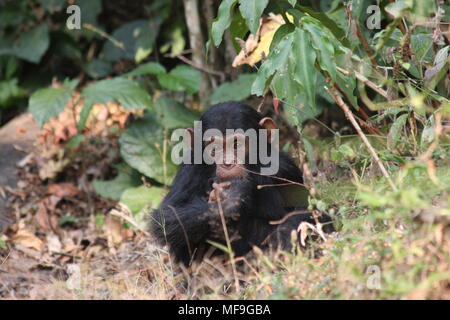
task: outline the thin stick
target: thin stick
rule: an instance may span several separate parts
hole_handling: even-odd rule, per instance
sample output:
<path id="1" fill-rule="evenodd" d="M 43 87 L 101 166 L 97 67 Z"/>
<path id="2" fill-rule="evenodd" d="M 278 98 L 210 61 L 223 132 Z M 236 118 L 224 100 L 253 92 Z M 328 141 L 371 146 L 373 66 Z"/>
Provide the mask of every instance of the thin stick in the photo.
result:
<path id="1" fill-rule="evenodd" d="M 179 55 L 181 54 L 173 56 L 175 57 L 186 63 L 190 65 L 194 68 L 204 72 L 207 73 L 218 76 L 220 77 L 221 81 L 224 81 L 225 79 L 225 75 L 224 73 L 219 71 L 213 70 L 209 68 L 195 64 L 195 63 L 182 55 Z"/>
<path id="2" fill-rule="evenodd" d="M 290 180 L 285 178 L 274 176 L 270 176 L 270 178 L 278 180 L 287 182 L 287 184 L 284 184 L 282 185 L 293 184 L 301 186 L 306 187 L 305 184 L 304 184 Z M 244 170 L 253 174 L 259 175 L 262 176 L 267 176 L 262 174 L 258 172 L 257 172 L 244 168 Z M 258 185 L 262 187 L 265 185 Z M 268 185 L 266 186 L 270 186 L 272 185 Z"/>
<path id="3" fill-rule="evenodd" d="M 358 22 L 353 17 L 351 5 L 351 1 L 344 6 L 344 8 L 350 22 L 353 22 L 355 26 L 356 35 L 360 41 L 364 50 L 367 54 L 371 62 L 373 69 L 376 70 L 377 64 L 372 51 L 365 38 L 362 32 Z"/>
<path id="4" fill-rule="evenodd" d="M 125 47 L 123 43 L 117 40 L 105 32 L 97 28 L 91 24 L 85 23 L 83 25 L 84 29 L 85 28 L 96 33 L 110 41 L 117 47 L 125 51 Z"/>
<path id="5" fill-rule="evenodd" d="M 365 85 L 369 87 L 378 93 L 385 98 L 388 99 L 388 95 L 387 91 L 386 91 L 368 79 L 363 75 L 355 71 L 354 74 L 358 80 L 362 81 Z M 345 75 L 349 75 L 350 73 L 350 71 L 344 69 L 339 67 L 337 67 L 337 70 Z"/>
<path id="6" fill-rule="evenodd" d="M 343 101 L 341 97 L 333 86 L 325 87 L 325 88 L 338 105 L 343 111 L 347 119 L 349 120 L 368 149 L 370 153 L 379 167 L 382 173 L 388 181 L 392 189 L 396 191 L 397 189 L 390 176 L 383 164 L 379 158 L 376 152 L 371 145 L 369 141 L 365 135 L 362 131 L 358 123 L 354 117 L 348 105 Z"/>
<path id="7" fill-rule="evenodd" d="M 239 291 L 240 289 L 239 281 L 237 277 L 237 273 L 234 258 L 234 252 L 233 252 L 231 247 L 231 243 L 228 232 L 224 215 L 221 203 L 220 194 L 220 192 L 216 192 L 217 200 L 218 207 L 222 225 L 224 230 L 225 238 L 227 246 L 229 252 L 230 260 L 232 268 L 233 276 L 234 277 L 236 290 Z"/>
<path id="8" fill-rule="evenodd" d="M 149 234 L 146 230 L 141 227 L 134 219 L 134 218 L 129 215 L 125 214 L 123 211 L 129 212 L 127 208 L 126 209 L 123 205 L 119 204 L 120 211 L 119 209 L 114 208 L 108 213 L 110 214 L 117 217 L 121 218 L 126 221 L 132 225 L 137 229 L 143 233 L 148 236 Z"/>

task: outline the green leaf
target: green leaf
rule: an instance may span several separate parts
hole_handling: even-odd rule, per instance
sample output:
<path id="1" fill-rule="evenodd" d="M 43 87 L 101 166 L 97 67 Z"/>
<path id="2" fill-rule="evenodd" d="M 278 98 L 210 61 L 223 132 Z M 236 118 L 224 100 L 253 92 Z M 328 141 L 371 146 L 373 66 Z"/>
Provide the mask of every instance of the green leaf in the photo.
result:
<path id="1" fill-rule="evenodd" d="M 252 85 L 256 78 L 256 74 L 241 74 L 235 81 L 231 82 L 226 82 L 219 86 L 213 93 L 210 98 L 212 104 L 229 101 L 241 101 L 247 98 L 251 95 L 251 89 Z"/>
<path id="2" fill-rule="evenodd" d="M 432 116 L 430 116 L 422 132 L 421 137 L 421 150 L 425 150 L 428 145 L 434 140 L 435 134 L 435 118 L 433 114 Z"/>
<path id="3" fill-rule="evenodd" d="M 320 66 L 323 70 L 327 71 L 333 81 L 336 82 L 337 78 L 336 72 L 335 51 L 330 36 L 326 34 L 323 29 L 309 19 L 305 16 L 303 25 L 306 30 L 310 33 L 312 41 L 312 45 L 316 50 Z"/>
<path id="4" fill-rule="evenodd" d="M 286 35 L 295 31 L 296 29 L 294 25 L 290 23 L 286 23 L 288 24 L 284 24 L 278 28 L 274 35 L 270 44 L 270 47 L 269 52 L 273 50 L 278 44 Z"/>
<path id="5" fill-rule="evenodd" d="M 432 39 L 430 34 L 425 34 L 421 33 L 419 34 L 411 35 L 411 47 L 414 53 L 416 61 L 419 62 L 425 61 L 427 62 L 431 62 L 432 60 L 432 51 L 433 39 Z"/>
<path id="6" fill-rule="evenodd" d="M 96 59 L 92 59 L 94 60 L 89 61 L 84 67 L 85 70 L 90 77 L 95 78 L 101 78 L 111 74 L 114 71 L 110 62 L 108 62 Z"/>
<path id="7" fill-rule="evenodd" d="M 79 122 L 77 126 L 79 131 L 83 129 L 87 120 L 93 105 L 97 103 L 106 103 L 111 101 L 115 101 L 121 104 L 125 109 L 140 109 L 152 106 L 152 103 L 149 94 L 136 83 L 131 80 L 119 77 L 116 78 L 101 80 L 87 87 L 82 91 L 82 95 L 84 98 L 84 106 L 81 112 Z"/>
<path id="8" fill-rule="evenodd" d="M 262 14 L 268 3 L 268 0 L 239 0 L 239 8 L 241 13 L 244 18 L 249 29 L 252 34 L 256 34 L 258 30 L 260 22 L 260 18 Z"/>
<path id="9" fill-rule="evenodd" d="M 151 106 L 152 102 L 148 93 L 135 82 L 131 80 L 119 77 L 117 78 L 102 80 L 92 84 L 82 90 L 82 94 L 85 100 L 89 101 L 90 104 L 105 103 L 112 101 L 116 101 L 122 105 L 125 109 L 140 109 Z"/>
<path id="10" fill-rule="evenodd" d="M 108 40 L 103 47 L 102 54 L 107 61 L 117 61 L 122 59 L 127 60 L 133 60 L 139 62 L 151 53 L 160 25 L 160 20 L 137 20 L 125 24 L 121 26 L 112 33 L 112 37 L 123 45 L 123 48 Z"/>
<path id="11" fill-rule="evenodd" d="M 303 87 L 306 98 L 307 104 L 314 109 L 315 103 L 317 76 L 317 72 L 314 66 L 316 58 L 315 50 L 312 50 L 310 45 L 311 41 L 307 32 L 301 29 L 297 29 L 294 33 L 293 50 L 293 54 L 296 60 L 295 70 L 293 75 L 294 79 Z"/>
<path id="12" fill-rule="evenodd" d="M 217 17 L 213 20 L 211 28 L 211 36 L 215 46 L 219 46 L 222 40 L 223 34 L 225 30 L 229 28 L 232 19 L 231 14 L 236 4 L 237 0 L 225 0 L 220 3 Z"/>
<path id="13" fill-rule="evenodd" d="M 228 247 L 215 241 L 211 240 L 207 240 L 206 242 L 217 248 L 221 250 L 229 255 L 233 254 L 232 253 L 228 248 Z"/>
<path id="14" fill-rule="evenodd" d="M 293 7 L 296 5 L 297 1 L 298 0 L 288 0 L 289 4 Z"/>
<path id="15" fill-rule="evenodd" d="M 155 186 L 149 187 L 142 185 L 140 186 L 131 188 L 127 188 L 122 194 L 120 198 L 120 202 L 124 204 L 129 208 L 133 215 L 137 214 L 144 209 L 151 208 L 157 208 L 163 197 L 166 192 L 165 188 L 153 187 Z"/>
<path id="16" fill-rule="evenodd" d="M 13 105 L 17 100 L 25 97 L 25 90 L 21 88 L 17 85 L 18 80 L 17 78 L 13 78 L 13 79 L 2 81 L 0 81 L 0 110 L 3 108 L 7 108 Z"/>
<path id="17" fill-rule="evenodd" d="M 406 123 L 407 117 L 408 119 L 408 115 L 407 113 L 399 116 L 394 122 L 391 127 L 387 138 L 388 148 L 392 150 L 396 147 L 398 141 L 401 135 L 402 130 Z"/>
<path id="18" fill-rule="evenodd" d="M 123 75 L 125 77 L 132 77 L 144 75 L 148 74 L 152 74 L 156 75 L 158 74 L 165 73 L 166 72 L 165 68 L 161 64 L 154 62 L 149 62 L 138 66 L 138 67 L 133 70 Z"/>
<path id="19" fill-rule="evenodd" d="M 167 89 L 175 91 L 185 91 L 189 94 L 195 94 L 199 89 L 201 80 L 199 71 L 198 71 L 191 67 L 186 65 L 179 65 L 173 69 L 168 73 L 161 73 L 157 75 L 161 86 Z"/>
<path id="20" fill-rule="evenodd" d="M 0 248 L 5 249 L 7 249 L 8 248 L 6 242 L 3 238 L 0 237 Z"/>
<path id="21" fill-rule="evenodd" d="M 269 55 L 265 61 L 264 61 L 259 70 L 255 81 L 252 86 L 251 93 L 257 95 L 263 95 L 266 88 L 270 79 L 276 71 L 282 70 L 286 72 L 287 64 L 289 56 L 290 56 L 293 39 L 293 32 L 285 36 L 274 49 L 270 51 Z"/>
<path id="22" fill-rule="evenodd" d="M 36 121 L 42 126 L 47 121 L 51 118 L 60 114 L 64 109 L 71 95 L 72 90 L 77 86 L 79 80 L 74 80 L 70 81 L 65 81 L 64 87 L 60 88 L 51 88 L 41 89 L 37 91 L 30 97 L 29 104 L 29 109 Z"/>
<path id="23" fill-rule="evenodd" d="M 13 51 L 16 56 L 33 63 L 39 63 L 43 55 L 47 51 L 50 42 L 48 32 L 48 26 L 44 23 L 21 34 L 17 41 L 13 44 Z"/>
<path id="24" fill-rule="evenodd" d="M 355 159 L 356 158 L 356 154 L 352 148 L 347 144 L 342 144 L 344 145 L 340 145 L 338 149 L 339 153 L 341 153 L 346 160 L 351 161 Z"/>
<path id="25" fill-rule="evenodd" d="M 305 150 L 309 166 L 310 166 L 312 170 L 314 170 L 316 166 L 315 164 L 314 157 L 314 151 L 312 145 L 309 140 L 305 137 L 301 139 L 302 140 Z"/>
<path id="26" fill-rule="evenodd" d="M 118 175 L 114 179 L 105 181 L 103 180 L 94 180 L 92 183 L 94 187 L 96 192 L 102 196 L 114 200 L 120 200 L 123 192 L 131 187 L 136 187 L 142 184 L 140 177 L 141 176 L 138 172 L 127 165 L 122 163 L 114 167 L 118 170 Z"/>
<path id="27" fill-rule="evenodd" d="M 241 11 L 236 11 L 233 18 L 229 29 L 234 48 L 235 48 L 238 53 L 241 49 L 241 48 L 239 44 L 236 40 L 236 38 L 243 39 L 244 39 L 249 30 L 245 22 L 245 20 L 242 16 L 240 12 Z"/>
<path id="28" fill-rule="evenodd" d="M 424 83 L 426 87 L 430 89 L 434 89 L 439 82 L 446 74 L 449 67 L 449 57 L 448 53 L 450 48 L 450 44 L 449 46 L 444 47 L 437 52 L 434 61 L 434 67 L 428 68 L 425 72 L 424 79 Z"/>
<path id="29" fill-rule="evenodd" d="M 126 162 L 132 167 L 147 176 L 165 184 L 169 184 L 176 170 L 176 166 L 171 162 L 170 157 L 168 134 L 160 124 L 156 122 L 153 116 L 146 112 L 144 117 L 133 123 L 121 136 L 119 141 L 120 145 L 121 154 Z"/>
<path id="30" fill-rule="evenodd" d="M 164 96 L 161 96 L 155 103 L 153 110 L 155 119 L 159 123 L 164 127 L 170 129 L 192 126 L 194 121 L 195 121 L 199 118 L 199 114 L 192 110 L 187 108 L 182 104 L 174 100 Z"/>
<path id="31" fill-rule="evenodd" d="M 396 1 L 385 6 L 385 11 L 387 12 L 395 18 L 402 18 L 405 14 L 405 13 L 411 9 L 410 5 L 405 2 L 407 1 Z"/>
<path id="32" fill-rule="evenodd" d="M 317 21 L 318 21 L 321 26 L 323 26 L 333 34 L 335 38 L 341 42 L 345 47 L 350 47 L 350 44 L 347 38 L 347 34 L 343 29 L 338 26 L 338 24 L 325 13 L 315 11 L 310 8 L 304 6 L 296 5 L 296 9 L 297 8 L 306 13 Z"/>

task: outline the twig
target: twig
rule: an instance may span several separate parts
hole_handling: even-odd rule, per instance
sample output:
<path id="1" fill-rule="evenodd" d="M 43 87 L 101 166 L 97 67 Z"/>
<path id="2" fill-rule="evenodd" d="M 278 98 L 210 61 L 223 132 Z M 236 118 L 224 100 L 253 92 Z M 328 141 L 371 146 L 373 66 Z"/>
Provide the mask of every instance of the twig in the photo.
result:
<path id="1" fill-rule="evenodd" d="M 229 252 L 230 260 L 232 268 L 233 276 L 234 277 L 236 290 L 239 291 L 240 289 L 239 281 L 237 277 L 237 273 L 234 258 L 234 253 L 232 250 L 231 243 L 228 232 L 224 215 L 221 203 L 220 195 L 220 191 L 216 193 L 217 198 L 217 202 L 220 216 L 222 225 L 224 230 L 225 238 L 227 246 Z"/>
<path id="2" fill-rule="evenodd" d="M 278 225 L 284 223 L 289 218 L 292 216 L 296 215 L 301 214 L 309 213 L 311 211 L 305 210 L 295 210 L 297 211 L 293 211 L 284 216 L 283 218 L 279 220 L 269 221 L 269 224 L 272 225 Z"/>
<path id="3" fill-rule="evenodd" d="M 144 233 L 144 234 L 148 236 L 149 234 L 147 231 L 140 226 L 139 225 L 131 216 L 127 215 L 121 211 L 115 208 L 108 212 L 112 215 L 123 219 L 132 225 L 137 229 Z M 121 204 L 119 209 L 124 210 L 124 208 Z"/>
<path id="4" fill-rule="evenodd" d="M 365 135 L 362 131 L 361 128 L 352 113 L 348 105 L 343 101 L 341 96 L 337 93 L 336 89 L 332 86 L 325 87 L 325 88 L 338 105 L 343 111 L 347 119 L 349 120 L 368 149 L 370 153 L 379 167 L 382 173 L 385 177 L 390 185 L 392 189 L 396 191 L 397 189 L 390 176 L 383 164 L 379 158 L 376 152 L 371 145 L 369 141 Z"/>
<path id="5" fill-rule="evenodd" d="M 368 79 L 363 75 L 355 71 L 354 70 L 354 74 L 358 80 L 362 81 L 365 85 L 369 87 L 378 93 L 385 98 L 388 99 L 388 95 L 387 91 L 386 91 Z M 349 75 L 350 73 L 350 71 L 344 69 L 339 67 L 337 67 L 337 70 L 345 75 Z"/>
<path id="6" fill-rule="evenodd" d="M 214 75 L 219 76 L 222 82 L 225 80 L 225 74 L 226 73 L 214 70 L 213 70 L 204 66 L 201 66 L 196 64 L 192 61 L 180 54 L 178 55 L 174 55 L 176 56 L 171 55 L 171 57 L 175 57 L 186 63 L 190 65 L 194 68 L 204 72 L 207 73 Z"/>
<path id="7" fill-rule="evenodd" d="M 125 51 L 125 47 L 123 43 L 117 40 L 105 32 L 97 28 L 91 24 L 85 23 L 84 22 L 83 27 L 98 34 L 112 42 L 115 46 L 120 48 Z"/>
<path id="8" fill-rule="evenodd" d="M 360 41 L 364 50 L 367 54 L 371 62 L 373 69 L 376 70 L 377 64 L 372 51 L 365 38 L 361 31 L 360 27 L 358 23 L 353 17 L 352 13 L 351 2 L 344 6 L 344 7 L 349 20 L 349 21 L 354 23 L 355 27 L 356 35 Z"/>

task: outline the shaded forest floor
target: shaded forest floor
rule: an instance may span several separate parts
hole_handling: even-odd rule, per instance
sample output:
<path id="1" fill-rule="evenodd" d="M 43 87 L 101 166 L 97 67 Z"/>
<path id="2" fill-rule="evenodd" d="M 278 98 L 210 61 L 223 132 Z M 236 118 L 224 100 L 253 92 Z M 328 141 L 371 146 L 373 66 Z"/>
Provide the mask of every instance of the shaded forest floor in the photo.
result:
<path id="1" fill-rule="evenodd" d="M 69 114 L 63 114 L 49 123 L 37 134 L 34 152 L 27 153 L 17 164 L 17 187 L 2 187 L 0 195 L 7 201 L 8 215 L 15 221 L 0 238 L 0 299 L 215 299 L 219 298 L 274 299 L 450 299 L 450 180 L 448 146 L 443 148 L 444 156 L 435 161 L 435 171 L 431 173 L 426 164 L 416 160 L 393 169 L 392 173 L 399 190 L 393 192 L 373 164 L 359 171 L 347 164 L 324 162 L 316 173 L 310 175 L 308 183 L 312 191 L 311 206 L 335 217 L 337 230 L 324 241 L 311 243 L 307 249 L 297 248 L 292 252 L 263 253 L 256 249 L 237 263 L 237 274 L 233 274 L 229 261 L 208 259 L 187 269 L 183 268 L 171 261 L 166 249 L 154 246 L 145 231 L 134 228 L 133 219 L 117 202 L 95 195 L 91 180 L 111 178 L 116 174 L 110 165 L 118 161 L 117 131 L 104 130 L 112 126 L 124 127 L 129 114 L 121 109 L 109 113 L 99 107 L 94 113 L 96 121 L 92 123 L 83 143 L 75 143 L 76 131 Z"/>

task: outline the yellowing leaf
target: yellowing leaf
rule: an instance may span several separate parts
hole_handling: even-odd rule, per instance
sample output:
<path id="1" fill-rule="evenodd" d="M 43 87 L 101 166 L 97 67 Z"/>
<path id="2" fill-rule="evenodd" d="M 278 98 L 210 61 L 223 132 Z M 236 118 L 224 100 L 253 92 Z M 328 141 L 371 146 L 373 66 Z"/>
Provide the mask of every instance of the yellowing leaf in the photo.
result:
<path id="1" fill-rule="evenodd" d="M 233 68 L 244 64 L 246 64 L 253 66 L 264 58 L 262 57 L 267 57 L 269 53 L 269 48 L 275 33 L 281 25 L 285 23 L 281 15 L 275 15 L 271 14 L 268 18 L 263 18 L 259 29 L 256 35 L 250 34 L 245 43 L 245 48 L 241 50 L 239 54 L 235 58 L 232 64 Z M 292 16 L 288 15 L 288 19 L 291 21 L 293 20 Z"/>

